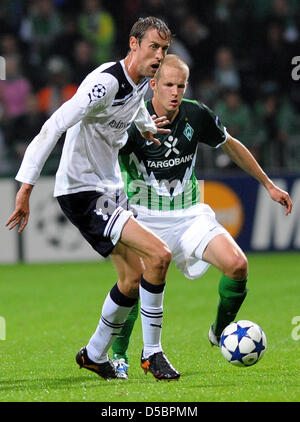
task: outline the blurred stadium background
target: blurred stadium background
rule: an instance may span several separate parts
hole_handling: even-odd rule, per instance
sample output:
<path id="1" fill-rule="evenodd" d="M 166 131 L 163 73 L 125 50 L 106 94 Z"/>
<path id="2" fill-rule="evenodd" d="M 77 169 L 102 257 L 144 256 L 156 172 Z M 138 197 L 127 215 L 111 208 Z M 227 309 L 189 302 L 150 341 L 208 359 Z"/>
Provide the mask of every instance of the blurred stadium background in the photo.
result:
<path id="1" fill-rule="evenodd" d="M 18 186 L 14 178 L 28 144 L 39 131 L 43 123 L 61 103 L 71 97 L 86 74 L 103 62 L 121 59 L 127 54 L 129 29 L 138 17 L 152 15 L 163 18 L 169 25 L 175 37 L 169 52 L 178 54 L 186 60 L 191 69 L 190 85 L 186 96 L 203 102 L 216 111 L 230 133 L 239 139 L 252 151 L 268 174 L 290 193 L 294 203 L 294 213 L 283 219 L 284 211 L 268 198 L 262 187 L 231 163 L 223 153 L 201 145 L 198 152 L 197 177 L 205 180 L 205 199 L 215 210 L 218 218 L 233 235 L 244 250 L 261 252 L 300 250 L 300 221 L 298 217 L 300 202 L 300 82 L 295 64 L 300 63 L 300 6 L 297 0 L 153 0 L 127 0 L 119 1 L 97 0 L 0 0 L 0 56 L 4 57 L 6 65 L 6 79 L 0 81 L 0 231 L 0 263 L 92 260 L 99 258 L 61 214 L 53 197 L 53 180 L 58 164 L 64 137 L 60 140 L 45 166 L 41 178 L 32 195 L 31 218 L 28 228 L 21 236 L 6 229 L 3 225 L 13 210 L 15 196 Z"/>

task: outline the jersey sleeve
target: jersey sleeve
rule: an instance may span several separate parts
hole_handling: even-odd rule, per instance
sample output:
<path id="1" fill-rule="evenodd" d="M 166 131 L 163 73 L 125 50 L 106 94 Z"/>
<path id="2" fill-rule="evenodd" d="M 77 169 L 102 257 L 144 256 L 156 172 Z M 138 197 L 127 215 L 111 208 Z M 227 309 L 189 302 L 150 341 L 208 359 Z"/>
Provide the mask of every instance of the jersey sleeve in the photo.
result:
<path id="1" fill-rule="evenodd" d="M 93 113 L 95 109 L 98 114 L 112 103 L 119 88 L 119 84 L 116 78 L 108 73 L 103 72 L 103 73 L 94 71 L 86 78 L 84 80 L 78 89 L 78 95 L 80 96 L 80 100 L 82 104 L 85 108 L 85 114 Z"/>
<path id="2" fill-rule="evenodd" d="M 227 134 L 226 129 L 223 125 L 219 118 L 210 108 L 203 104 L 201 104 L 203 130 L 201 132 L 200 141 L 212 147 L 217 148 L 221 145 L 226 142 L 227 138 Z"/>
<path id="3" fill-rule="evenodd" d="M 141 138 L 141 135 L 136 126 L 133 122 L 127 132 L 127 136 L 128 136 L 126 144 L 120 149 L 119 154 L 122 155 L 128 155 L 132 153 L 135 149 L 139 138 Z"/>
<path id="4" fill-rule="evenodd" d="M 19 170 L 16 176 L 16 180 L 33 185 L 35 185 L 40 175 L 40 173 L 46 161 L 62 134 L 68 129 L 76 124 L 86 116 L 93 112 L 94 108 L 97 107 L 97 111 L 104 109 L 109 105 L 117 89 L 113 80 L 109 81 L 110 85 L 105 80 L 107 76 L 100 82 L 98 77 L 97 84 L 94 77 L 91 78 L 87 77 L 83 83 L 82 83 L 73 97 L 58 108 L 44 124 L 39 133 L 31 142 L 28 146 L 25 153 Z"/>
<path id="5" fill-rule="evenodd" d="M 136 126 L 141 133 L 147 131 L 149 131 L 153 133 L 157 133 L 157 128 L 146 107 L 144 102 L 144 98 L 142 97 L 140 102 L 140 106 L 136 116 L 134 120 L 134 122 Z"/>

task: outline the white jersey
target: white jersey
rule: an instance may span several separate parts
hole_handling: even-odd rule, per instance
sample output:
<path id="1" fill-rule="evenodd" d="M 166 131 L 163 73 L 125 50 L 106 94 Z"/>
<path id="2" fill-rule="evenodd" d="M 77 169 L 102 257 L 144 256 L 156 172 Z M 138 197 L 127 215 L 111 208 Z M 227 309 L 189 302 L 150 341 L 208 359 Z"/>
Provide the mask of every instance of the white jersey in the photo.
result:
<path id="1" fill-rule="evenodd" d="M 40 132 L 29 145 L 26 151 L 20 168 L 15 180 L 33 185 L 37 182 L 44 164 L 62 134 L 67 131 L 62 154 L 56 177 L 54 196 L 92 190 L 103 191 L 122 189 L 123 183 L 118 161 L 118 151 L 127 141 L 127 130 L 133 121 L 141 132 L 145 131 L 158 132 L 144 104 L 144 95 L 147 90 L 147 79 L 142 80 L 137 86 L 130 78 L 125 68 L 124 61 L 117 62 L 107 63 L 100 66 L 88 75 L 80 85 L 75 95 L 61 106 L 45 123 Z"/>

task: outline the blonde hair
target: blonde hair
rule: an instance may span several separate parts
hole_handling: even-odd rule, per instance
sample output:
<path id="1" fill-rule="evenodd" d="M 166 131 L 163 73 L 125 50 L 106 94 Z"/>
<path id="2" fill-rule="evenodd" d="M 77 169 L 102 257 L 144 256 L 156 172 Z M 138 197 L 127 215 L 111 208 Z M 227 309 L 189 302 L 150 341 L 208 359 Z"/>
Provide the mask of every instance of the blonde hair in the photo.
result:
<path id="1" fill-rule="evenodd" d="M 189 68 L 186 62 L 178 56 L 174 54 L 167 54 L 161 63 L 156 73 L 155 74 L 154 78 L 158 81 L 160 77 L 162 66 L 167 65 L 180 69 L 186 72 L 187 76 L 187 80 L 189 76 Z"/>

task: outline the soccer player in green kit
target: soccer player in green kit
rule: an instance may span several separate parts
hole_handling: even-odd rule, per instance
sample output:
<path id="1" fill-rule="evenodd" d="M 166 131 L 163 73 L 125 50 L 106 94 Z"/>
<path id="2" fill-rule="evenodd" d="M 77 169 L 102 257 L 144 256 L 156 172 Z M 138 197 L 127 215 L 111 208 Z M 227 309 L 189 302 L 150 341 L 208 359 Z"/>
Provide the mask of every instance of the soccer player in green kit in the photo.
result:
<path id="1" fill-rule="evenodd" d="M 211 264 L 223 272 L 219 284 L 219 301 L 215 321 L 211 324 L 208 335 L 211 345 L 219 346 L 220 335 L 225 327 L 234 320 L 247 294 L 248 261 L 245 255 L 233 238 L 217 221 L 214 213 L 208 205 L 200 202 L 200 188 L 194 172 L 198 142 L 202 142 L 214 148 L 221 147 L 236 164 L 260 182 L 267 190 L 271 198 L 286 208 L 286 215 L 292 211 L 292 203 L 288 193 L 282 190 L 272 182 L 249 151 L 241 142 L 230 135 L 214 112 L 203 104 L 183 98 L 188 83 L 189 69 L 185 62 L 175 55 L 166 56 L 150 83 L 153 93 L 153 99 L 145 104 L 152 117 L 166 116 L 170 123 L 167 127 L 172 131 L 168 134 L 158 136 L 162 145 L 151 144 L 142 137 L 134 124 L 129 129 L 127 143 L 120 152 L 119 159 L 129 201 L 138 221 L 151 230 L 167 243 L 172 253 L 172 260 L 185 276 L 192 279 L 201 277 Z M 122 330 L 112 345 L 113 358 L 118 371 L 128 373 L 128 359 L 127 350 L 131 333 L 138 314 L 137 304 L 130 313 Z M 157 332 L 157 346 L 160 347 L 161 313 L 153 314 L 152 329 Z M 149 317 L 141 307 L 141 318 Z"/>

